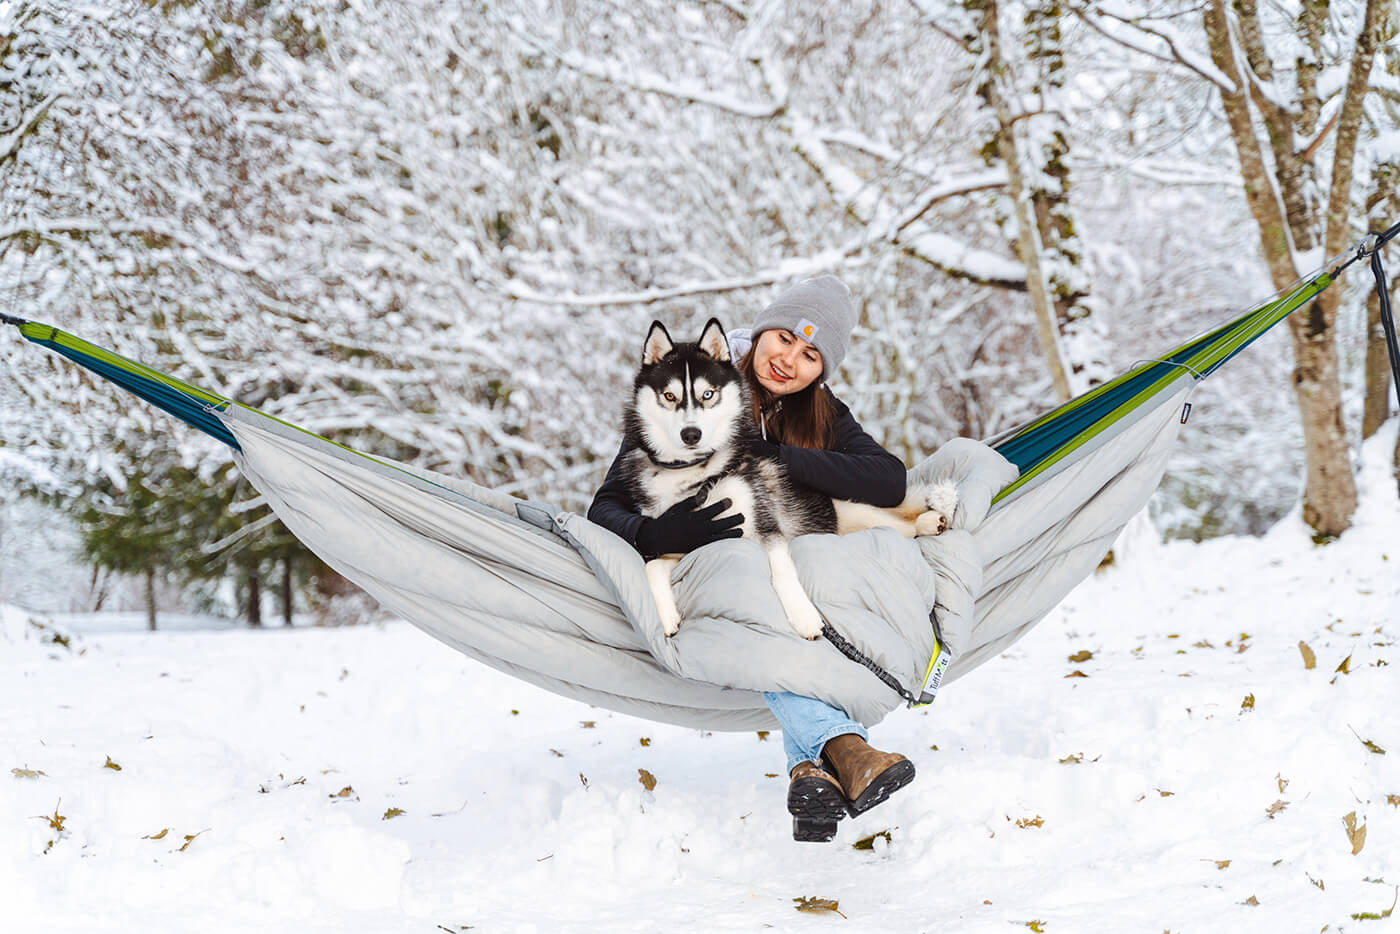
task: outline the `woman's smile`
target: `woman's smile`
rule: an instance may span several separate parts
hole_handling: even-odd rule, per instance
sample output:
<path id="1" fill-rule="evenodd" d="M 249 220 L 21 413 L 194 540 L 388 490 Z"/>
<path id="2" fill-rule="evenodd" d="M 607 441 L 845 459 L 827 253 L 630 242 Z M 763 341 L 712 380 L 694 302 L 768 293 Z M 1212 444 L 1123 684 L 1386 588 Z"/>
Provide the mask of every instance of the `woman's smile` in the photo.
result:
<path id="1" fill-rule="evenodd" d="M 792 332 L 776 328 L 762 332 L 755 341 L 753 375 L 762 386 L 775 395 L 785 395 L 802 391 L 821 377 L 823 366 L 821 355 L 811 343 L 795 336 Z"/>

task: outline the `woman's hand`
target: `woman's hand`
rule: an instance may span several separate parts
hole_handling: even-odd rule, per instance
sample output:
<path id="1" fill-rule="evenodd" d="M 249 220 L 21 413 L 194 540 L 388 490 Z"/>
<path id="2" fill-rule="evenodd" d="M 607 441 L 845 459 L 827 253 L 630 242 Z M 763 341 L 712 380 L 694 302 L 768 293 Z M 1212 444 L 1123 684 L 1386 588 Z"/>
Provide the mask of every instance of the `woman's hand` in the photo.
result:
<path id="1" fill-rule="evenodd" d="M 659 516 L 643 520 L 636 534 L 636 543 L 639 551 L 648 559 L 667 554 L 683 554 L 717 540 L 741 537 L 744 516 L 740 513 L 719 517 L 720 513 L 731 507 L 731 500 L 723 499 L 699 508 L 694 496 L 678 503 Z"/>

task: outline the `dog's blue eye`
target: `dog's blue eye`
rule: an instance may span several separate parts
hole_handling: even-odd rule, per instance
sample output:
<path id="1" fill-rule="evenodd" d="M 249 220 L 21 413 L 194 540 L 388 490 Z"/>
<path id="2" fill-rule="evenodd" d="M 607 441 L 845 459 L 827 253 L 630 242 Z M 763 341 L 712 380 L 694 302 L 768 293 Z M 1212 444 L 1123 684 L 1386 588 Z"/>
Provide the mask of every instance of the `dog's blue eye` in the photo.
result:
<path id="1" fill-rule="evenodd" d="M 703 401 L 707 401 L 711 399 L 715 394 L 715 390 L 708 390 L 703 393 L 701 397 Z"/>

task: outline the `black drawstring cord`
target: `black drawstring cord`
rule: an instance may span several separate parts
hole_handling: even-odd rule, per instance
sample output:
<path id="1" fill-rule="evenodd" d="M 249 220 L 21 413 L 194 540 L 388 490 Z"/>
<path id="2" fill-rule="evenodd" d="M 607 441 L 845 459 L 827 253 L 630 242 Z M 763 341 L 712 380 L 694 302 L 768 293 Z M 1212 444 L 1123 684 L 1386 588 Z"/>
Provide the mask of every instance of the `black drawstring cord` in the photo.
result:
<path id="1" fill-rule="evenodd" d="M 29 323 L 27 320 L 0 312 L 0 323 L 19 326 Z"/>
<path id="2" fill-rule="evenodd" d="M 868 669 L 884 683 L 898 693 L 908 704 L 913 705 L 916 701 L 913 695 L 906 689 L 887 671 L 876 662 L 865 655 L 836 631 L 829 622 L 823 620 L 822 635 L 846 657 Z"/>

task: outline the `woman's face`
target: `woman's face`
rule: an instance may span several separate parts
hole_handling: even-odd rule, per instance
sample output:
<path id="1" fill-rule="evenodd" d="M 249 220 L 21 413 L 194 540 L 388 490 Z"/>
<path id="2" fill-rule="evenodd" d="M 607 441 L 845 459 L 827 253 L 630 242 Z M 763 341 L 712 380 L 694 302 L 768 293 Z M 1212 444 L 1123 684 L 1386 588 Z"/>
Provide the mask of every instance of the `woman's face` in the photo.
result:
<path id="1" fill-rule="evenodd" d="M 821 355 L 812 344 L 796 336 L 790 331 L 775 328 L 762 332 L 755 343 L 752 360 L 755 378 L 768 391 L 779 396 L 801 391 L 820 378 L 823 365 Z"/>

